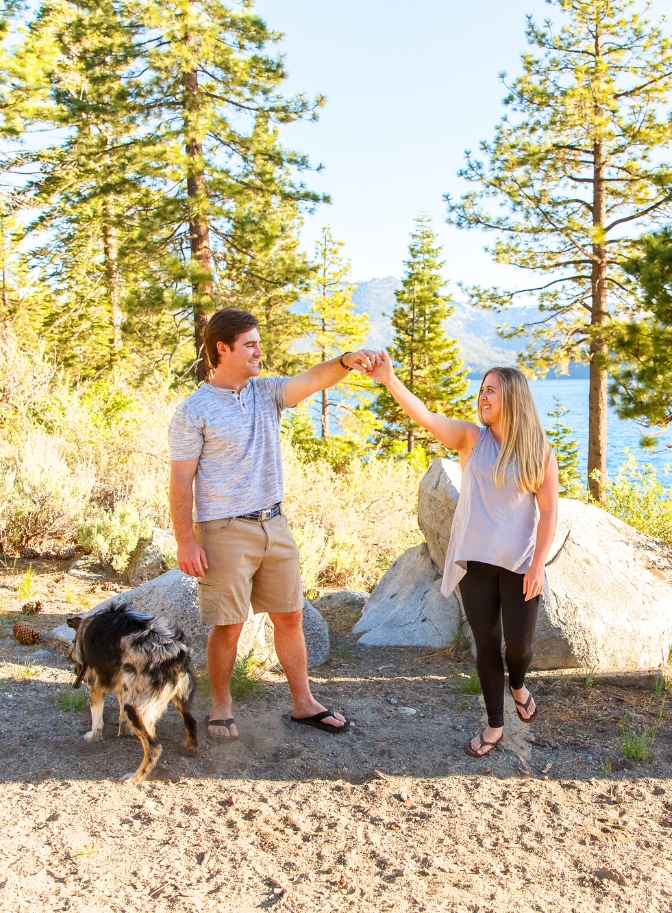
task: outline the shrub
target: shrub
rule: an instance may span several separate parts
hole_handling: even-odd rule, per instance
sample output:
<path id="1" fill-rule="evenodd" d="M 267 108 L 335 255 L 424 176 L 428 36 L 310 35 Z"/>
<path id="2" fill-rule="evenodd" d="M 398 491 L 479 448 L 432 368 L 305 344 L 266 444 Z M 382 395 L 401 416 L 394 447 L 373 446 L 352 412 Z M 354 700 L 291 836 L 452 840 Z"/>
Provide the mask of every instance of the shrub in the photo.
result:
<path id="1" fill-rule="evenodd" d="M 602 477 L 605 491 L 605 500 L 603 506 L 607 511 L 639 531 L 672 544 L 672 491 L 668 490 L 658 478 L 656 468 L 650 464 L 640 464 L 630 452 L 626 450 L 626 460 L 619 468 L 613 478 L 606 476 Z"/>
<path id="2" fill-rule="evenodd" d="M 95 475 L 92 466 L 87 462 L 76 460 L 71 467 L 65 457 L 66 446 L 63 440 L 40 429 L 27 428 L 13 443 L 6 442 L 0 451 L 0 538 L 6 548 L 19 550 L 29 543 L 55 539 L 72 540 L 77 519 L 83 512 L 90 501 Z"/>
<path id="3" fill-rule="evenodd" d="M 78 527 L 78 542 L 101 562 L 111 564 L 115 570 L 121 571 L 126 568 L 130 556 L 140 540 L 151 535 L 152 523 L 146 519 L 141 518 L 136 507 L 121 500 L 109 511 L 103 510 L 89 519 L 82 520 Z"/>
<path id="4" fill-rule="evenodd" d="M 337 472 L 329 462 L 317 459 L 306 464 L 286 438 L 283 442 L 283 459 L 285 470 L 285 510 L 300 551 L 304 590 L 309 593 L 328 586 L 371 589 L 390 565 L 408 548 L 421 542 L 422 537 L 417 524 L 417 494 L 420 475 L 409 461 L 353 457 Z"/>

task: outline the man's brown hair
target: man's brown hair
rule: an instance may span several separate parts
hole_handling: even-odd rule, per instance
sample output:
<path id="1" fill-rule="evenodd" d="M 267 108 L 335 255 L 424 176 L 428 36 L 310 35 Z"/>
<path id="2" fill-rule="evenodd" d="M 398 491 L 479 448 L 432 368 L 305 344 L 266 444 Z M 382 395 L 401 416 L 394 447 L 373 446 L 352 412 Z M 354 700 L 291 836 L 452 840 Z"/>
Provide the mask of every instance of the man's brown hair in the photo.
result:
<path id="1" fill-rule="evenodd" d="M 208 360 L 212 368 L 216 368 L 220 358 L 217 348 L 217 343 L 222 342 L 231 348 L 240 335 L 254 328 L 258 328 L 259 322 L 256 316 L 244 310 L 231 307 L 227 307 L 213 314 L 206 325 L 204 332 L 204 344 Z"/>

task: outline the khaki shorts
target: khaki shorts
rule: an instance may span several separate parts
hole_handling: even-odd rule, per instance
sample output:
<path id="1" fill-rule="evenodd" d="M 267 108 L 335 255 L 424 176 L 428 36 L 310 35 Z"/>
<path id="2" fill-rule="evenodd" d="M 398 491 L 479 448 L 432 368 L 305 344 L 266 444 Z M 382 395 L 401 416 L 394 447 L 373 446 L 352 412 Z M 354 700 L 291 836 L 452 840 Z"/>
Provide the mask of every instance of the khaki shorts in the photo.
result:
<path id="1" fill-rule="evenodd" d="M 251 604 L 255 613 L 278 613 L 299 611 L 303 606 L 303 595 L 299 562 L 299 552 L 284 515 L 281 514 L 267 521 L 246 520 L 235 518 L 194 523 L 195 537 L 206 553 L 208 567 L 203 578 L 198 578 L 199 607 L 202 623 L 212 625 L 226 625 L 246 622 Z"/>

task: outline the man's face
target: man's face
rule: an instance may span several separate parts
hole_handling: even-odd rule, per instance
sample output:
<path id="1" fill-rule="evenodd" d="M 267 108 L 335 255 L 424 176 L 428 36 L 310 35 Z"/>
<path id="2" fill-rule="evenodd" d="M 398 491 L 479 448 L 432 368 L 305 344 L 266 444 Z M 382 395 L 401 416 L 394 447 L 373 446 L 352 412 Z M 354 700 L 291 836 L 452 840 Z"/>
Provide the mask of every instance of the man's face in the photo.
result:
<path id="1" fill-rule="evenodd" d="M 257 328 L 253 328 L 239 335 L 231 348 L 222 343 L 218 343 L 218 351 L 220 355 L 220 365 L 226 366 L 227 370 L 234 372 L 237 377 L 242 378 L 257 376 L 260 371 L 260 363 L 262 356 L 262 351 L 260 347 L 260 335 Z"/>

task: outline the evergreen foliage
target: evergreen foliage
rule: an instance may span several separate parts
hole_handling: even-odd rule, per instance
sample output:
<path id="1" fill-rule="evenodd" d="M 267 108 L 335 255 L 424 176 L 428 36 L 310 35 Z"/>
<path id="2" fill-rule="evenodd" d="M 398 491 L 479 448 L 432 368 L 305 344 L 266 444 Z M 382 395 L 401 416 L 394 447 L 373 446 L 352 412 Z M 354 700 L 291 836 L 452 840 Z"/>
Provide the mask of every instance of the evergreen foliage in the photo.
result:
<path id="1" fill-rule="evenodd" d="M 350 282 L 350 263 L 342 257 L 343 242 L 334 239 L 329 227 L 325 226 L 315 247 L 314 277 L 310 300 L 310 313 L 313 323 L 313 343 L 320 355 L 320 361 L 327 361 L 347 351 L 355 351 L 365 342 L 369 330 L 369 322 L 366 316 L 356 315 L 352 294 L 355 288 Z M 370 399 L 371 383 L 358 372 L 350 375 L 337 391 L 326 389 L 320 394 L 320 431 L 322 439 L 330 436 L 330 418 L 336 415 L 338 426 L 351 430 L 355 430 L 357 417 L 362 414 L 361 406 Z"/>
<path id="2" fill-rule="evenodd" d="M 552 420 L 551 426 L 546 429 L 546 435 L 555 453 L 558 464 L 561 494 L 567 497 L 573 497 L 578 491 L 580 487 L 579 468 L 579 451 L 578 444 L 573 435 L 573 429 L 565 424 L 565 417 L 569 414 L 569 410 L 562 403 L 560 397 L 554 396 L 554 409 L 546 415 Z"/>
<path id="3" fill-rule="evenodd" d="M 474 419 L 473 407 L 467 394 L 468 386 L 467 373 L 460 356 L 458 342 L 445 336 L 444 324 L 454 309 L 450 306 L 450 296 L 444 293 L 445 282 L 440 272 L 445 262 L 440 260 L 441 250 L 428 217 L 421 216 L 416 220 L 409 247 L 409 254 L 401 288 L 396 293 L 397 304 L 392 315 L 394 336 L 390 351 L 398 378 L 433 411 L 443 413 L 453 418 Z M 439 452 L 440 447 L 431 436 L 412 422 L 383 386 L 376 391 L 375 411 L 384 423 L 383 436 L 388 442 L 404 440 L 409 454 L 418 444 L 428 453 Z"/>
<path id="4" fill-rule="evenodd" d="M 638 282 L 647 313 L 629 321 L 624 320 L 616 328 L 614 343 L 615 358 L 611 373 L 610 395 L 620 417 L 635 419 L 646 425 L 665 429 L 672 421 L 672 228 L 668 226 L 664 230 L 639 239 L 637 254 L 625 262 L 625 271 Z M 645 439 L 646 443 L 655 443 L 655 436 L 651 441 Z"/>
<path id="5" fill-rule="evenodd" d="M 307 189 L 299 175 L 309 167 L 306 157 L 285 148 L 279 141 L 278 126 L 302 118 L 314 118 L 323 99 L 283 98 L 281 89 L 285 74 L 281 59 L 270 52 L 278 38 L 246 3 L 229 6 L 217 0 L 42 0 L 25 30 L 7 27 L 0 62 L 4 84 L 0 99 L 0 130 L 9 148 L 6 167 L 14 176 L 14 201 L 39 213 L 27 229 L 31 260 L 50 293 L 30 317 L 37 332 L 46 333 L 65 362 L 90 375 L 120 357 L 134 357 L 150 368 L 163 361 L 177 377 L 193 366 L 202 380 L 206 369 L 201 353 L 203 326 L 211 309 L 229 304 L 262 306 L 271 362 L 281 368 L 294 340 L 306 327 L 288 310 L 307 286 L 311 268 L 297 241 L 302 209 L 322 199 Z M 197 349 L 184 348 L 190 336 Z M 37 129 L 44 139 L 34 143 Z"/>
<path id="6" fill-rule="evenodd" d="M 665 103 L 672 84 L 672 44 L 660 28 L 640 17 L 635 0 L 548 0 L 565 15 L 563 27 L 556 29 L 549 20 L 540 28 L 528 17 L 527 40 L 537 51 L 522 56 L 523 73 L 511 83 L 505 102 L 511 111 L 497 126 L 494 141 L 481 143 L 481 158 L 468 153 L 462 176 L 477 187 L 456 203 L 447 197 L 450 224 L 493 231 L 498 238 L 491 250 L 496 262 L 512 264 L 540 276 L 540 283 L 514 290 L 477 287 L 469 289 L 472 303 L 505 311 L 519 295 L 536 297 L 542 312 L 539 322 L 510 330 L 507 335 L 531 333 L 534 341 L 521 361 L 542 374 L 554 366 L 566 367 L 570 360 L 590 362 L 588 471 L 590 490 L 596 499 L 603 497 L 595 470 L 604 473 L 606 465 L 607 365 L 613 342 L 613 320 L 636 305 L 634 284 L 623 267 L 644 224 L 663 218 L 672 209 L 672 171 L 662 158 L 672 142 Z"/>

